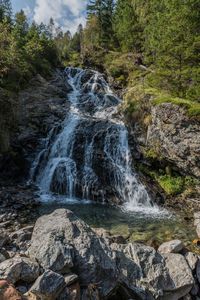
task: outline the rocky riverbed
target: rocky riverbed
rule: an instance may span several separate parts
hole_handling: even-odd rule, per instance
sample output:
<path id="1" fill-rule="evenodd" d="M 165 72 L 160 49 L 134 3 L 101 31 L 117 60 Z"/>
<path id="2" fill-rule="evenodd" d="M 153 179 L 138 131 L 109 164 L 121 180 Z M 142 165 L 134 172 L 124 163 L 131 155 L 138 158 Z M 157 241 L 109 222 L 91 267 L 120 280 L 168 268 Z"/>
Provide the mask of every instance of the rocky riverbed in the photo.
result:
<path id="1" fill-rule="evenodd" d="M 16 231 L 10 234 L 1 228 L 0 237 L 0 300 L 11 300 L 41 300 L 82 299 L 86 300 L 113 299 L 150 299 L 174 300 L 199 299 L 200 267 L 199 257 L 186 249 L 180 240 L 170 241 L 161 245 L 157 251 L 153 248 L 137 243 L 127 243 L 122 236 L 111 236 L 107 230 L 90 227 L 70 211 L 65 209 L 58 209 L 48 215 L 44 215 L 37 220 L 35 226 L 29 226 Z M 200 214 L 195 214 L 197 228 L 199 226 Z"/>

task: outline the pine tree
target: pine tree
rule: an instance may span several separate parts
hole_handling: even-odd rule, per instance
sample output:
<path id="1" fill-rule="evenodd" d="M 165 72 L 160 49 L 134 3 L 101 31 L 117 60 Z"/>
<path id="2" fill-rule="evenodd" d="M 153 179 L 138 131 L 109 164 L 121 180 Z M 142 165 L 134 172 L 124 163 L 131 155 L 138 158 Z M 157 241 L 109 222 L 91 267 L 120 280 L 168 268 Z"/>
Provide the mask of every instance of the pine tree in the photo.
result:
<path id="1" fill-rule="evenodd" d="M 114 7 L 114 1 L 112 0 L 90 0 L 90 2 L 87 7 L 88 17 L 88 18 L 92 15 L 96 16 L 98 20 L 99 26 L 99 41 L 100 45 L 106 48 L 109 48 L 110 43 L 111 43 L 113 31 L 112 24 L 113 13 Z"/>
<path id="2" fill-rule="evenodd" d="M 11 21 L 12 10 L 11 1 L 9 0 L 0 0 L 0 22 L 4 21 L 2 20 L 4 19 L 8 20 L 6 21 L 9 22 Z"/>
<path id="3" fill-rule="evenodd" d="M 132 51 L 134 50 L 139 51 L 141 47 L 141 32 L 142 32 L 138 17 L 134 8 L 131 0 L 118 0 L 116 6 L 114 22 L 115 33 L 121 47 L 122 51 Z"/>

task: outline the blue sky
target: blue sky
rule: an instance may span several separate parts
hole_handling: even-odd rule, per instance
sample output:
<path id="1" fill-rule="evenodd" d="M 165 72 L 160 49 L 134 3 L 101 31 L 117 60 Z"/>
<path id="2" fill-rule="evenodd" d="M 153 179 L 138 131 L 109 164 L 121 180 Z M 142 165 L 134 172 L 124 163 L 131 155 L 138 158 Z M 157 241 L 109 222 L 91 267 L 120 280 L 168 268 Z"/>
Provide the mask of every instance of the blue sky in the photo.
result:
<path id="1" fill-rule="evenodd" d="M 53 18 L 57 25 L 60 25 L 64 31 L 70 30 L 73 34 L 75 32 L 79 24 L 81 23 L 85 26 L 85 20 L 87 0 L 11 0 L 14 13 L 23 9 L 30 20 L 34 19 L 38 23 L 42 22 L 46 24 L 49 22 L 50 17 L 54 17 Z"/>

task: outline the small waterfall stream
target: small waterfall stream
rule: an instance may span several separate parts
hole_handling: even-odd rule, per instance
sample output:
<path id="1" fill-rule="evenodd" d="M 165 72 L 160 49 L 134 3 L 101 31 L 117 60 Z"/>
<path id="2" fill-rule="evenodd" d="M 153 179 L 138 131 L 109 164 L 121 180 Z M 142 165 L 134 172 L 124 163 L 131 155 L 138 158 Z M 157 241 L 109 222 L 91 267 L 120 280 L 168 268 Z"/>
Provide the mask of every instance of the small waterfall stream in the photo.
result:
<path id="1" fill-rule="evenodd" d="M 65 68 L 64 75 L 67 82 L 72 86 L 73 90 L 68 96 L 68 101 L 70 101 L 70 109 L 60 131 L 56 136 L 53 128 L 47 137 L 43 142 L 43 149 L 35 160 L 31 172 L 31 178 L 36 181 L 41 191 L 42 196 L 64 195 L 68 199 L 73 199 L 92 200 L 100 202 L 118 203 L 123 203 L 124 208 L 133 211 L 158 211 L 157 207 L 153 205 L 151 200 L 144 186 L 137 180 L 135 171 L 132 167 L 132 160 L 128 142 L 128 132 L 124 124 L 117 116 L 117 110 L 121 100 L 114 95 L 102 75 L 96 71 L 88 70 L 83 70 L 76 68 Z"/>

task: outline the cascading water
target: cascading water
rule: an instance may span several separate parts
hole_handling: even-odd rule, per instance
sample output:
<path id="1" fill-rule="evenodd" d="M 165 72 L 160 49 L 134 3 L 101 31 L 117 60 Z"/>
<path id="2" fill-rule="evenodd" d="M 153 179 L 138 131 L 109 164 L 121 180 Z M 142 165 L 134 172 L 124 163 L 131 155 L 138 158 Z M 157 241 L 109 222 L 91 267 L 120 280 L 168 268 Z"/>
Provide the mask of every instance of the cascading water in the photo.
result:
<path id="1" fill-rule="evenodd" d="M 73 90 L 68 96 L 68 100 L 71 104 L 70 110 L 63 123 L 62 130 L 52 140 L 52 130 L 44 143 L 44 148 L 35 161 L 31 173 L 32 178 L 39 185 L 42 195 L 64 195 L 68 198 L 72 199 L 74 198 L 116 203 L 123 203 L 125 208 L 136 211 L 153 210 L 158 210 L 153 206 L 144 186 L 138 182 L 136 175 L 132 167 L 132 163 L 130 151 L 128 143 L 128 133 L 124 124 L 116 115 L 117 110 L 121 100 L 113 94 L 105 80 L 101 74 L 95 71 L 87 70 L 83 70 L 76 68 L 66 68 L 65 73 L 66 81 L 72 86 Z"/>

